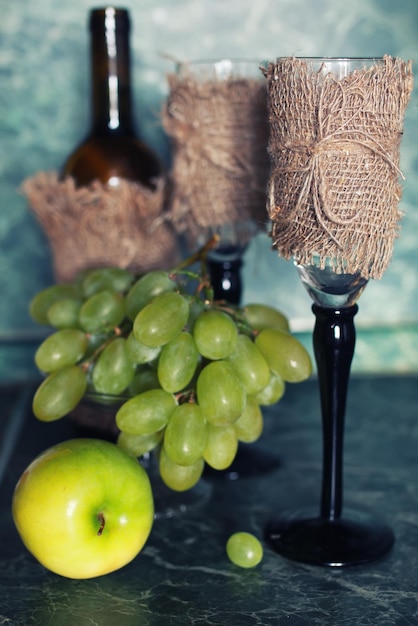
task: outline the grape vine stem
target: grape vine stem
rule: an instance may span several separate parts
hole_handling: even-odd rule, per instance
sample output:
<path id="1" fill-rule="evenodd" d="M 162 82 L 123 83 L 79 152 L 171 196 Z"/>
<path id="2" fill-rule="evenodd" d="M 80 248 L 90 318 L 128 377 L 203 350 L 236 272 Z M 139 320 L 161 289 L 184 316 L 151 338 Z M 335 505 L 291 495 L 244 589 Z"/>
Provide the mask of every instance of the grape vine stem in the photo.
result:
<path id="1" fill-rule="evenodd" d="M 179 273 L 183 270 L 198 262 L 206 261 L 207 255 L 213 249 L 218 246 L 220 239 L 219 235 L 215 234 L 200 248 L 194 253 L 188 257 L 175 267 L 170 273 L 175 274 Z"/>

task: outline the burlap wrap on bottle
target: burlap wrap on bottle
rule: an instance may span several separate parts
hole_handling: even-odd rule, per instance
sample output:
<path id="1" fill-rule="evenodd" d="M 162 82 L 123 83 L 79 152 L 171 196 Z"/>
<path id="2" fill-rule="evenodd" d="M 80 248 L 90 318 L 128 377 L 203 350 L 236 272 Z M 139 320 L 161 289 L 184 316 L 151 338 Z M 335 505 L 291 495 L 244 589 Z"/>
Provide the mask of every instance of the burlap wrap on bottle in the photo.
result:
<path id="1" fill-rule="evenodd" d="M 398 206 L 401 195 L 399 162 L 404 113 L 411 94 L 413 82 L 411 63 L 386 56 L 369 68 L 357 69 L 340 79 L 334 73 L 315 72 L 306 60 L 291 58 L 278 59 L 266 69 L 270 129 L 269 152 L 271 163 L 268 212 L 272 223 L 271 234 L 273 245 L 284 258 L 295 257 L 300 264 L 309 264 L 316 254 L 324 264 L 327 258 L 337 273 L 359 273 L 365 278 L 380 278 L 392 255 L 394 239 L 398 235 L 400 214 Z"/>
<path id="2" fill-rule="evenodd" d="M 135 183 L 123 179 L 116 188 L 97 182 L 85 187 L 76 187 L 72 178 L 59 180 L 57 172 L 40 172 L 22 182 L 22 191 L 27 198 L 30 208 L 43 228 L 51 246 L 56 280 L 62 282 L 71 281 L 78 272 L 89 267 L 116 266 L 140 272 L 146 272 L 152 269 L 168 269 L 178 262 L 177 240 L 174 231 L 163 217 L 165 201 L 165 179 L 159 180 L 155 192 Z"/>
<path id="3" fill-rule="evenodd" d="M 184 233 L 191 243 L 225 225 L 234 225 L 239 237 L 248 238 L 257 229 L 266 228 L 267 216 L 265 208 L 269 166 L 267 149 L 268 135 L 268 125 L 265 81 L 252 78 L 233 76 L 225 79 L 211 78 L 203 79 L 187 75 L 168 75 L 169 93 L 162 115 L 164 128 L 172 141 L 173 163 L 171 174 L 171 191 L 168 214 L 177 231 Z"/>

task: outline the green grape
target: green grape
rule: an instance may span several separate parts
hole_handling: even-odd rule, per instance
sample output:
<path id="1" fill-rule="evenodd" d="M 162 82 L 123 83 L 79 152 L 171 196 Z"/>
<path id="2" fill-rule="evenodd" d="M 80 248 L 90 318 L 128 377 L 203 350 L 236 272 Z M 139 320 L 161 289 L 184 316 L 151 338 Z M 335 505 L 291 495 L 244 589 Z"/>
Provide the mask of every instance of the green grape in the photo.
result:
<path id="1" fill-rule="evenodd" d="M 82 304 L 82 300 L 75 298 L 64 298 L 54 302 L 48 309 L 46 315 L 49 324 L 59 329 L 66 328 L 78 328 L 78 316 Z"/>
<path id="2" fill-rule="evenodd" d="M 156 370 L 148 365 L 144 365 L 136 368 L 136 372 L 133 378 L 128 387 L 129 395 L 138 395 L 148 390 L 157 389 L 161 388 Z"/>
<path id="3" fill-rule="evenodd" d="M 79 325 L 87 332 L 92 333 L 96 333 L 108 328 L 116 327 L 123 321 L 125 314 L 124 298 L 120 294 L 105 290 L 93 295 L 84 302 L 79 313 Z"/>
<path id="4" fill-rule="evenodd" d="M 245 409 L 239 418 L 232 424 L 239 441 L 246 443 L 251 443 L 257 440 L 261 436 L 263 429 L 263 415 L 259 405 L 254 396 L 248 396 Z"/>
<path id="5" fill-rule="evenodd" d="M 257 566 L 262 561 L 263 555 L 263 548 L 259 540 L 252 534 L 245 532 L 237 532 L 230 536 L 226 545 L 226 552 L 228 557 L 232 563 L 242 568 L 251 568 Z"/>
<path id="6" fill-rule="evenodd" d="M 85 354 L 88 344 L 88 340 L 86 336 L 82 331 L 75 329 L 61 329 L 48 336 L 40 345 L 36 351 L 34 359 L 37 366 L 42 372 L 51 372 L 67 366 L 76 364 Z"/>
<path id="7" fill-rule="evenodd" d="M 246 389 L 247 395 L 252 395 L 257 393 L 267 385 L 270 379 L 270 369 L 266 360 L 252 340 L 247 335 L 239 335 L 236 347 L 233 353 L 229 356 L 228 360 L 232 365 L 234 369 L 242 381 Z"/>
<path id="8" fill-rule="evenodd" d="M 256 345 L 267 361 L 272 371 L 281 377 L 284 381 L 293 383 L 300 382 L 308 378 L 312 372 L 312 363 L 309 354 L 302 344 L 292 335 L 284 331 L 274 328 L 268 328 L 261 331 L 257 336 L 255 340 Z"/>
<path id="9" fill-rule="evenodd" d="M 268 406 L 274 404 L 279 401 L 282 397 L 284 393 L 285 389 L 285 384 L 282 378 L 278 375 L 272 372 L 271 374 L 270 380 L 266 387 L 260 391 L 254 396 L 258 404 L 262 406 Z"/>
<path id="10" fill-rule="evenodd" d="M 50 374 L 41 384 L 38 388 L 34 396 L 33 403 L 33 410 L 34 414 L 39 420 L 47 422 L 53 421 L 66 415 L 75 408 L 82 398 L 87 387 L 87 378 L 86 373 L 79 367 L 75 365 L 62 368 Z"/>
<path id="11" fill-rule="evenodd" d="M 242 310 L 245 318 L 252 328 L 259 331 L 268 328 L 277 328 L 289 332 L 289 323 L 287 317 L 280 311 L 268 305 L 255 303 L 251 303 L 244 306 Z"/>
<path id="12" fill-rule="evenodd" d="M 55 284 L 37 293 L 32 299 L 29 305 L 29 312 L 33 320 L 42 325 L 48 325 L 49 321 L 47 315 L 48 310 L 53 303 L 64 298 L 76 298 L 80 295 L 77 287 L 71 284 Z"/>
<path id="13" fill-rule="evenodd" d="M 234 422 L 241 414 L 244 411 L 246 403 L 246 395 L 245 388 L 243 384 L 230 363 L 222 360 L 210 362 L 202 369 L 197 380 L 197 399 L 200 406 L 207 421 L 218 426 L 225 425 Z"/>
<path id="14" fill-rule="evenodd" d="M 151 347 L 144 344 L 137 340 L 133 332 L 130 332 L 127 339 L 127 348 L 129 356 L 132 362 L 139 365 L 151 362 L 155 360 L 159 355 L 162 347 Z"/>
<path id="15" fill-rule="evenodd" d="M 189 307 L 185 298 L 181 295 L 175 292 L 170 291 L 158 295 L 139 312 L 134 321 L 133 328 L 134 335 L 138 341 L 152 347 L 156 347 L 165 345 L 181 332 L 187 321 L 189 312 Z"/>
<path id="16" fill-rule="evenodd" d="M 214 469 L 219 470 L 224 470 L 228 468 L 234 460 L 238 450 L 238 439 L 233 425 L 223 426 L 217 426 L 207 423 L 207 438 L 206 445 L 204 450 L 203 457 L 207 464 Z"/>
<path id="17" fill-rule="evenodd" d="M 92 381 L 95 391 L 101 394 L 118 395 L 124 392 L 134 377 L 135 370 L 127 352 L 126 341 L 123 337 L 119 337 L 112 340 L 99 355 L 97 360 L 94 365 L 92 373 Z"/>
<path id="18" fill-rule="evenodd" d="M 170 418 L 167 426 L 165 430 L 164 441 L 164 447 L 167 454 L 171 460 L 179 465 L 191 465 L 201 458 L 205 448 L 207 436 L 206 423 L 199 406 L 192 403 L 184 403 L 176 408 Z"/>
<path id="19" fill-rule="evenodd" d="M 195 322 L 193 330 L 193 335 L 197 348 L 201 355 L 208 359 L 215 360 L 228 357 L 234 350 L 236 346 L 238 337 L 238 330 L 232 318 L 222 311 L 211 309 L 203 312 L 199 315 Z"/>
<path id="20" fill-rule="evenodd" d="M 158 378 L 162 388 L 172 393 L 178 392 L 186 387 L 192 379 L 195 373 L 200 357 L 191 334 L 187 332 L 181 332 L 162 348 L 158 363 Z"/>
<path id="21" fill-rule="evenodd" d="M 84 298 L 88 298 L 96 293 L 105 290 L 115 292 L 126 292 L 131 286 L 135 278 L 133 274 L 126 269 L 115 267 L 105 267 L 90 270 L 86 272 L 81 282 L 81 288 Z"/>
<path id="22" fill-rule="evenodd" d="M 153 389 L 144 392 L 126 401 L 119 409 L 116 415 L 116 424 L 121 431 L 130 434 L 146 435 L 151 434 L 160 430 L 166 426 L 171 415 L 177 406 L 176 398 L 171 394 L 161 389 Z"/>
<path id="23" fill-rule="evenodd" d="M 159 462 L 159 469 L 161 478 L 166 485 L 171 489 L 175 491 L 182 492 L 190 489 L 196 485 L 200 479 L 202 475 L 204 467 L 204 462 L 203 458 L 198 459 L 195 463 L 186 466 L 177 464 L 169 458 L 163 446 L 160 451 Z"/>
<path id="24" fill-rule="evenodd" d="M 131 288 L 126 297 L 126 312 L 128 317 L 133 321 L 139 312 L 147 304 L 156 296 L 162 293 L 175 290 L 177 286 L 175 281 L 170 278 L 168 272 L 159 270 L 155 270 L 149 272 L 141 277 Z"/>
<path id="25" fill-rule="evenodd" d="M 160 430 L 160 431 L 146 435 L 134 435 L 122 432 L 119 433 L 117 440 L 117 445 L 131 454 L 135 456 L 140 457 L 156 448 L 160 443 L 164 435 L 164 429 Z"/>
<path id="26" fill-rule="evenodd" d="M 187 323 L 187 327 L 190 332 L 193 332 L 194 326 L 196 321 L 199 316 L 205 309 L 205 305 L 203 301 L 199 299 L 195 298 L 191 298 L 189 302 L 189 317 Z"/>

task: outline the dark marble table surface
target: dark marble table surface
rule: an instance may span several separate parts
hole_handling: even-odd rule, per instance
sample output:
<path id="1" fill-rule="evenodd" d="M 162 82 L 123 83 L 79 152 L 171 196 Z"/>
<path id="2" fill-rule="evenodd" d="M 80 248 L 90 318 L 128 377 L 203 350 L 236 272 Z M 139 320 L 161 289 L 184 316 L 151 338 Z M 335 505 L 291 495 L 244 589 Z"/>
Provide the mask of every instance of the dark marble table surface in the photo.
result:
<path id="1" fill-rule="evenodd" d="M 371 509 L 392 526 L 396 536 L 394 548 L 384 559 L 370 564 L 345 568 L 327 568 L 296 563 L 277 555 L 265 544 L 265 557 L 260 566 L 252 570 L 242 570 L 229 563 L 225 555 L 225 542 L 231 531 L 248 530 L 262 539 L 265 523 L 284 510 L 319 503 L 321 468 L 321 431 L 317 385 L 315 380 L 288 388 L 284 399 L 272 410 L 267 411 L 265 432 L 261 440 L 250 447 L 252 452 L 275 454 L 281 463 L 277 469 L 232 480 L 207 477 L 185 511 L 179 495 L 174 516 L 157 518 L 150 539 L 141 554 L 128 566 L 108 576 L 86 581 L 67 580 L 48 572 L 35 561 L 20 542 L 11 519 L 10 502 L 14 486 L 20 474 L 36 454 L 57 441 L 74 436 L 73 427 L 67 418 L 53 424 L 41 424 L 31 415 L 30 404 L 33 389 L 22 385 L 0 389 L 1 422 L 0 429 L 0 624 L 56 626 L 175 626 L 213 624 L 225 626 L 281 625 L 294 626 L 390 626 L 418 625 L 418 377 L 352 377 L 347 408 L 345 447 L 345 506 Z"/>

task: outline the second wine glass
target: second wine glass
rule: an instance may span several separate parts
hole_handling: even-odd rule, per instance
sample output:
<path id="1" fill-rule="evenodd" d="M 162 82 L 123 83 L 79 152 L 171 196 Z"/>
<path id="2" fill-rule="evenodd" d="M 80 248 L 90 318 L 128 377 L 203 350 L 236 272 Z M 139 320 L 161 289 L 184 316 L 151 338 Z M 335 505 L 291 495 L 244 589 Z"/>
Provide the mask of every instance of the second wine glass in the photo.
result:
<path id="1" fill-rule="evenodd" d="M 381 59 L 317 58 L 306 59 L 290 57 L 276 60 L 267 71 L 271 133 L 269 148 L 272 162 L 270 181 L 270 212 L 274 244 L 282 255 L 295 260 L 300 278 L 312 299 L 315 318 L 313 340 L 321 402 L 323 446 L 321 498 L 318 510 L 304 509 L 280 515 L 266 526 L 266 537 L 277 552 L 291 559 L 316 565 L 343 566 L 369 562 L 386 555 L 394 543 L 393 530 L 369 512 L 343 508 L 343 445 L 347 394 L 356 338 L 354 320 L 358 310 L 357 302 L 369 279 L 380 277 L 389 260 L 397 228 L 399 192 L 399 148 L 404 113 L 411 87 L 410 64 L 387 57 Z"/>
<path id="2" fill-rule="evenodd" d="M 265 207 L 269 164 L 267 149 L 268 130 L 266 85 L 259 68 L 261 63 L 254 59 L 219 59 L 177 63 L 175 72 L 168 77 L 169 93 L 163 117 L 164 125 L 173 143 L 172 190 L 169 212 L 170 218 L 180 232 L 184 233 L 187 246 L 194 249 L 215 236 L 218 243 L 207 255 L 207 264 L 215 299 L 235 305 L 241 304 L 243 289 L 243 275 L 244 253 L 253 236 L 261 230 L 265 231 L 267 219 Z M 232 466 L 224 472 L 209 472 L 214 476 L 232 479 L 272 470 L 279 466 L 279 458 L 266 452 L 259 452 L 252 446 L 250 450 L 240 443 L 238 455 Z"/>

